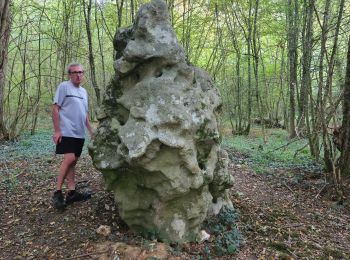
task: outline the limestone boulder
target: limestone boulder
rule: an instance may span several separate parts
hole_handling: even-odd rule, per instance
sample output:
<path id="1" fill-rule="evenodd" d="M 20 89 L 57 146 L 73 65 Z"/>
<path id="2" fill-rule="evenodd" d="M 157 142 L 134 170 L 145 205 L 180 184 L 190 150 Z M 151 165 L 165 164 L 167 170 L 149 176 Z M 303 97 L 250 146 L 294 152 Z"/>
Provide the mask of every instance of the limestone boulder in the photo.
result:
<path id="1" fill-rule="evenodd" d="M 232 177 L 227 173 L 228 154 L 220 148 L 220 135 L 218 129 L 218 117 L 221 106 L 221 99 L 212 79 L 206 72 L 189 64 L 172 28 L 166 4 L 160 0 L 155 0 L 142 6 L 132 27 L 118 30 L 114 40 L 114 47 L 117 52 L 114 65 L 115 75 L 108 86 L 98 115 L 99 125 L 89 149 L 95 167 L 101 171 L 108 186 L 114 193 L 120 210 L 120 215 L 130 228 L 155 237 L 167 242 L 184 242 L 196 239 L 202 223 L 209 212 L 214 213 L 224 205 L 232 206 L 227 191 L 232 185 Z"/>

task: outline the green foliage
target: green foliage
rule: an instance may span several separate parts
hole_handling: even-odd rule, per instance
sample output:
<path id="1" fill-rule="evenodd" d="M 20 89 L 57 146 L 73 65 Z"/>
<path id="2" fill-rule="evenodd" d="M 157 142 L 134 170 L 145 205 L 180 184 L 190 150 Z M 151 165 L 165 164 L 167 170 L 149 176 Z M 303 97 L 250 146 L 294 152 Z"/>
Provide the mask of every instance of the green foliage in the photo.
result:
<path id="1" fill-rule="evenodd" d="M 218 215 L 213 217 L 206 220 L 205 225 L 206 229 L 212 234 L 216 235 L 221 233 L 225 231 L 228 227 L 233 227 L 235 224 L 236 219 L 237 221 L 238 213 L 233 209 L 231 209 L 225 206 L 220 210 L 220 211 Z"/>
<path id="2" fill-rule="evenodd" d="M 20 136 L 18 140 L 13 142 L 6 142 L 0 143 L 0 162 L 13 161 L 23 159 L 30 160 L 28 159 L 47 157 L 53 156 L 55 151 L 55 145 L 52 140 L 52 130 L 45 129 L 40 131 L 33 135 L 26 133 Z M 87 152 L 86 145 L 85 144 L 83 152 L 85 155 Z M 86 144 L 88 141 L 86 139 Z"/>
<path id="3" fill-rule="evenodd" d="M 253 168 L 256 172 L 261 173 L 267 172 L 276 168 L 281 168 L 293 169 L 295 168 L 312 170 L 314 171 L 321 170 L 322 166 L 320 163 L 314 161 L 310 153 L 309 148 L 307 145 L 307 139 L 298 139 L 290 140 L 286 131 L 279 129 L 272 129 L 268 135 L 268 141 L 265 143 L 259 134 L 247 136 L 241 136 L 227 137 L 223 139 L 223 144 L 226 148 L 226 149 L 232 153 L 240 153 L 243 158 L 237 159 L 236 157 L 234 163 L 239 164 L 247 164 Z"/>
<path id="4" fill-rule="evenodd" d="M 178 243 L 173 244 L 170 248 L 171 254 L 176 256 L 180 256 L 182 252 L 182 246 Z"/>
<path id="5" fill-rule="evenodd" d="M 154 247 L 155 243 L 150 240 L 146 239 L 143 239 L 141 243 L 141 247 L 148 251 L 153 251 L 154 249 Z"/>
<path id="6" fill-rule="evenodd" d="M 209 246 L 207 245 L 205 245 L 202 251 L 202 253 L 203 259 L 207 259 L 208 260 L 212 259 L 211 256 L 211 251 Z"/>
<path id="7" fill-rule="evenodd" d="M 240 244 L 241 244 L 241 236 L 237 229 L 233 229 L 223 233 L 215 243 L 215 251 L 217 255 L 221 256 L 235 253 L 238 249 Z"/>
<path id="8" fill-rule="evenodd" d="M 20 185 L 20 181 L 18 180 L 17 175 L 13 174 L 6 174 L 6 175 L 2 182 L 0 182 L 0 186 L 3 186 L 6 190 L 11 192 L 11 191 L 15 190 L 18 185 Z"/>
<path id="9" fill-rule="evenodd" d="M 157 230 L 150 230 L 152 231 L 141 229 L 140 232 L 147 240 L 144 241 L 155 240 L 158 238 L 159 238 L 159 234 Z"/>
<path id="10" fill-rule="evenodd" d="M 0 160 L 5 160 L 9 161 L 21 159 L 40 158 L 38 157 L 46 156 L 54 153 L 54 144 L 52 141 L 52 132 L 46 130 L 34 135 L 26 134 L 22 135 L 17 141 L 0 144 L 1 149 L 0 150 Z"/>
<path id="11" fill-rule="evenodd" d="M 215 236 L 214 247 L 214 251 L 216 255 L 221 256 L 227 255 L 235 253 L 238 249 L 242 241 L 241 235 L 236 226 L 236 221 L 238 216 L 238 212 L 234 209 L 224 206 L 220 211 L 218 215 L 212 217 L 206 220 L 203 224 L 204 229 L 208 231 L 210 234 Z M 205 247 L 202 253 L 206 256 L 210 255 L 210 249 Z"/>

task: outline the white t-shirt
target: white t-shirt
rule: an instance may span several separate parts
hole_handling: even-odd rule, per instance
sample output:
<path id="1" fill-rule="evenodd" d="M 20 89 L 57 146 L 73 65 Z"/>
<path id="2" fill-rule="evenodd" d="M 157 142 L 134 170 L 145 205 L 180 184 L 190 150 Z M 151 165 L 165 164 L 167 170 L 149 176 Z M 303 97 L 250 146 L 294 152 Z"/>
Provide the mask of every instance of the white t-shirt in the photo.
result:
<path id="1" fill-rule="evenodd" d="M 54 99 L 53 104 L 56 104 L 60 107 L 59 112 L 60 121 L 59 119 L 61 134 L 66 137 L 85 138 L 85 133 L 86 119 L 88 111 L 88 95 L 86 90 L 82 86 L 77 87 L 73 85 L 71 81 L 63 81 L 57 88 Z"/>

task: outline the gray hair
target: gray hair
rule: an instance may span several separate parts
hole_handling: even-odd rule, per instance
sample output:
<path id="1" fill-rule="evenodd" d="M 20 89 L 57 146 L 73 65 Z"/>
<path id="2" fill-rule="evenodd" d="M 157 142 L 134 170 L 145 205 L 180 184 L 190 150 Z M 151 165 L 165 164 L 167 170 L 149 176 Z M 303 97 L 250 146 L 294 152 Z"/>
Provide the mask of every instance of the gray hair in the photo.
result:
<path id="1" fill-rule="evenodd" d="M 84 70 L 82 65 L 81 64 L 76 62 L 71 62 L 73 63 L 68 64 L 66 70 L 66 71 L 69 75 L 70 71 L 70 70 L 72 67 L 76 67 L 79 66 Z"/>

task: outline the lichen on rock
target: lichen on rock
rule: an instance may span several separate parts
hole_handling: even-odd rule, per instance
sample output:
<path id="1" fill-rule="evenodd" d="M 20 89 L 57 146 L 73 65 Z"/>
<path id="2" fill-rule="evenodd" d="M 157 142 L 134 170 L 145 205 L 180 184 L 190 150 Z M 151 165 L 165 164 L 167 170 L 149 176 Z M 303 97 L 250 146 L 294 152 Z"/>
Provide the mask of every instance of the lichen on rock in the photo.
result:
<path id="1" fill-rule="evenodd" d="M 114 65 L 115 75 L 106 89 L 103 103 L 98 114 L 99 125 L 89 148 L 95 167 L 101 171 L 109 188 L 114 192 L 116 201 L 119 205 L 121 218 L 132 228 L 145 234 L 151 234 L 166 242 L 183 242 L 195 239 L 201 224 L 210 212 L 214 213 L 224 205 L 232 206 L 227 191 L 232 185 L 232 178 L 227 171 L 228 154 L 220 148 L 220 137 L 218 129 L 218 117 L 221 106 L 221 99 L 212 79 L 206 72 L 188 64 L 184 51 L 178 42 L 171 26 L 166 4 L 160 0 L 155 0 L 142 6 L 132 27 L 118 30 L 114 40 L 114 46 L 117 53 Z"/>

